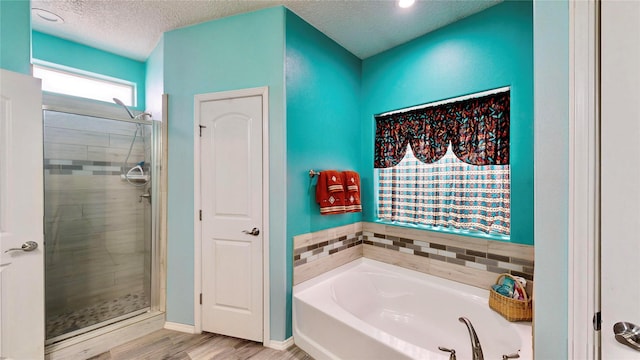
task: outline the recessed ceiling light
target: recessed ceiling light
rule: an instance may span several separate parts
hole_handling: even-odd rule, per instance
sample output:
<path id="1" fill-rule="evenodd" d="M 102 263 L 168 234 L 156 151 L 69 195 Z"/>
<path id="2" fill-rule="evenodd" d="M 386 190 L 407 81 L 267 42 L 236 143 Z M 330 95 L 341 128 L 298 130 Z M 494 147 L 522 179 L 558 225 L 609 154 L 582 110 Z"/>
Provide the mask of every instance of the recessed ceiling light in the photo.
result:
<path id="1" fill-rule="evenodd" d="M 415 0 L 398 0 L 398 6 L 401 8 L 408 8 L 415 4 Z"/>
<path id="2" fill-rule="evenodd" d="M 40 19 L 48 23 L 64 23 L 64 19 L 58 15 L 50 11 L 38 8 L 32 8 L 32 14 L 36 19 Z"/>

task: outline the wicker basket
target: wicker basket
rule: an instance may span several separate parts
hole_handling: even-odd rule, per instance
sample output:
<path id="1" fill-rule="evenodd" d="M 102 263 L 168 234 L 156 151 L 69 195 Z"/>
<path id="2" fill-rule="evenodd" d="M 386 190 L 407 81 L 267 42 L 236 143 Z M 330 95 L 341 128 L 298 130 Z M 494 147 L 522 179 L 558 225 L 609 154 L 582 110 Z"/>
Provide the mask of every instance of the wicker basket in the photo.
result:
<path id="1" fill-rule="evenodd" d="M 496 283 L 499 284 L 502 277 L 508 277 L 513 279 L 516 287 L 520 288 L 525 297 L 524 300 L 513 299 L 498 293 L 494 290 L 490 288 L 489 304 L 490 308 L 501 314 L 506 319 L 513 322 L 518 321 L 532 321 L 532 300 L 526 292 L 521 283 L 514 278 L 509 274 L 505 273 L 498 276 Z"/>

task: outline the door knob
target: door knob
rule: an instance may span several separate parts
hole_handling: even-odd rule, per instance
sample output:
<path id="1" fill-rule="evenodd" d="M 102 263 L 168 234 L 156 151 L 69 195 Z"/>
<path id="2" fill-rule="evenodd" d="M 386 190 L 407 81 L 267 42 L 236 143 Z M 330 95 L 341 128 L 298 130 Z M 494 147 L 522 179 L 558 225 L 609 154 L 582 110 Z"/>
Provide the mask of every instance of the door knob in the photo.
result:
<path id="1" fill-rule="evenodd" d="M 260 232 L 259 229 L 254 227 L 251 231 L 245 230 L 242 231 L 243 233 L 255 236 L 258 236 Z"/>
<path id="2" fill-rule="evenodd" d="M 634 349 L 640 351 L 640 327 L 632 323 L 626 322 L 619 322 L 614 325 L 613 330 L 617 341 Z"/>
<path id="3" fill-rule="evenodd" d="M 38 244 L 36 242 L 32 241 L 27 241 L 19 248 L 11 248 L 5 251 L 5 253 L 7 253 L 13 251 L 22 251 L 29 252 L 35 250 L 38 246 Z"/>

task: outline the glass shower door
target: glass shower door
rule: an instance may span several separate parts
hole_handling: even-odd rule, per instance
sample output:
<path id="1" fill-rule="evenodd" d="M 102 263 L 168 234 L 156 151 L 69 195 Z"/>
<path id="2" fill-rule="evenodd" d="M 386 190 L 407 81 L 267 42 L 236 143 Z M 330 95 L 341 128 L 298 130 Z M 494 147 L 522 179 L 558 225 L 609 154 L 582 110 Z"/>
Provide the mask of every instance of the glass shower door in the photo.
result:
<path id="1" fill-rule="evenodd" d="M 45 110 L 44 115 L 45 259 L 46 337 L 49 344 L 148 311 L 151 297 L 151 254 L 152 250 L 151 171 L 153 162 L 153 134 L 151 121 L 131 122 Z"/>

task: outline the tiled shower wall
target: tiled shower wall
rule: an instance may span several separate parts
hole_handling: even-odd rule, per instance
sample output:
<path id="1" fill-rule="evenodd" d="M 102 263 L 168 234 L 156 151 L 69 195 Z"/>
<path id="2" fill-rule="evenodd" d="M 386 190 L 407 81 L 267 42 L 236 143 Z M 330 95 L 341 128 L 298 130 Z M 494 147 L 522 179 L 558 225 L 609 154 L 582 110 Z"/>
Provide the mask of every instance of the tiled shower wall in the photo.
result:
<path id="1" fill-rule="evenodd" d="M 145 272 L 149 239 L 145 211 L 149 206 L 146 200 L 139 202 L 139 195 L 146 191 L 147 187 L 135 187 L 120 179 L 120 168 L 128 152 L 137 126 L 133 123 L 82 116 L 51 111 L 46 111 L 44 116 L 45 218 L 46 309 L 48 318 L 90 306 L 97 302 L 106 301 L 130 294 L 144 294 L 148 289 L 149 274 Z M 129 167 L 142 160 L 149 159 L 145 154 L 145 147 L 140 136 L 136 141 L 128 161 Z M 150 144 L 150 127 L 145 124 L 146 142 Z"/>
<path id="2" fill-rule="evenodd" d="M 530 246 L 434 232 L 381 224 L 364 222 L 294 237 L 294 285 L 314 277 L 362 256 L 486 289 L 490 287 L 501 273 L 509 273 L 533 280 L 534 258 L 534 247 Z"/>

